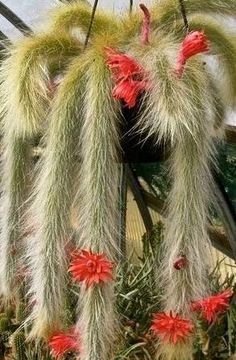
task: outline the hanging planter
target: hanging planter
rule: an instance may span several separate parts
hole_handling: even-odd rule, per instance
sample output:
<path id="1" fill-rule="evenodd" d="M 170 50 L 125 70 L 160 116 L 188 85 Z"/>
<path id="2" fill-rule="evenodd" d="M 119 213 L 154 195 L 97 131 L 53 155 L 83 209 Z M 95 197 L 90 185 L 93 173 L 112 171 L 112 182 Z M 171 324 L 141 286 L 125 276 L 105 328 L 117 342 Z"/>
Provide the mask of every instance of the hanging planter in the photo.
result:
<path id="1" fill-rule="evenodd" d="M 172 188 L 169 197 L 160 268 L 156 269 L 156 281 L 162 289 L 162 312 L 154 315 L 151 328 L 157 338 L 157 357 L 170 360 L 192 359 L 192 343 L 195 331 L 196 313 L 206 315 L 208 320 L 214 320 L 218 313 L 226 310 L 233 293 L 229 288 L 222 294 L 211 294 L 208 279 L 210 244 L 207 227 L 214 182 L 211 173 L 216 153 L 216 144 L 222 136 L 224 114 L 228 106 L 234 106 L 236 97 L 236 44 L 233 38 L 211 14 L 236 15 L 235 1 L 191 0 L 185 1 L 189 19 L 187 30 L 183 25 L 181 12 L 177 1 L 162 0 L 149 9 L 143 4 L 130 15 L 119 18 L 108 12 L 97 11 L 91 22 L 91 7 L 84 1 L 61 5 L 52 13 L 46 32 L 30 36 L 11 48 L 2 66 L 1 74 L 2 112 L 4 116 L 4 175 L 3 184 L 5 204 L 2 220 L 1 247 L 2 261 L 0 267 L 1 290 L 6 299 L 19 296 L 20 288 L 16 275 L 26 267 L 24 278 L 30 291 L 29 305 L 31 310 L 28 320 L 32 326 L 31 337 L 44 337 L 49 343 L 55 356 L 61 356 L 64 350 L 76 350 L 81 360 L 107 360 L 114 357 L 120 327 L 114 304 L 114 286 L 119 254 L 118 244 L 119 230 L 118 191 L 120 168 L 124 155 L 121 148 L 128 150 L 122 135 L 128 128 L 134 143 L 138 140 L 154 149 L 149 152 L 155 154 L 168 144 Z M 79 283 L 77 328 L 66 330 L 65 306 L 67 289 L 73 281 Z M 43 153 L 36 172 L 29 182 L 26 175 L 32 173 L 30 149 L 33 139 L 42 135 Z M 218 55 L 222 75 L 219 81 L 207 63 L 210 54 Z M 76 203 L 78 228 L 77 236 L 71 241 L 70 216 L 73 203 Z M 86 35 L 86 46 L 82 45 L 81 34 Z M 28 236 L 23 236 L 29 226 L 33 229 Z M 129 123 L 131 113 L 133 123 Z"/>

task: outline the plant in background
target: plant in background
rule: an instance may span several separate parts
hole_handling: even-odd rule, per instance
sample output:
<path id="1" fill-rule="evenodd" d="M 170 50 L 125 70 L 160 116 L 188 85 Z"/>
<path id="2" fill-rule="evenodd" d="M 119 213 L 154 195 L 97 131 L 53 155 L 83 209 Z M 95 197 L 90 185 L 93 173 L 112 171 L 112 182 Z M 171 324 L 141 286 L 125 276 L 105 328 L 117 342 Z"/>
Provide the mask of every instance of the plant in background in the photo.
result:
<path id="1" fill-rule="evenodd" d="M 202 301 L 212 295 L 208 279 L 210 241 L 207 233 L 208 211 L 211 201 L 213 182 L 211 171 L 215 156 L 215 145 L 222 132 L 222 124 L 227 107 L 235 105 L 236 93 L 236 41 L 214 14 L 236 15 L 236 1 L 186 0 L 190 32 L 186 34 L 177 0 L 161 0 L 149 10 L 143 5 L 129 16 L 117 17 L 108 12 L 98 11 L 91 21 L 91 7 L 83 0 L 59 6 L 53 13 L 44 33 L 30 36 L 11 48 L 4 61 L 1 72 L 2 109 L 4 128 L 4 164 L 3 195 L 7 202 L 2 218 L 1 249 L 3 256 L 0 269 L 2 295 L 8 300 L 15 291 L 16 277 L 23 272 L 31 297 L 29 301 L 31 336 L 49 339 L 55 334 L 66 333 L 66 293 L 70 282 L 68 268 L 81 280 L 91 276 L 87 283 L 81 282 L 76 289 L 79 297 L 77 327 L 81 360 L 108 360 L 114 356 L 119 330 L 115 305 L 115 285 L 111 278 L 111 264 L 116 263 L 119 272 L 117 241 L 119 234 L 118 227 L 119 163 L 123 160 L 120 148 L 120 130 L 122 106 L 134 107 L 140 105 L 135 128 L 146 139 L 151 137 L 155 147 L 161 142 L 170 144 L 170 175 L 172 186 L 169 197 L 167 219 L 159 258 L 149 269 L 161 294 L 160 313 L 171 317 L 178 326 L 164 329 L 168 332 L 158 340 L 159 346 L 157 355 L 167 360 L 192 359 L 195 313 L 191 312 L 193 301 Z M 43 153 L 38 165 L 38 170 L 30 180 L 31 162 L 30 147 L 34 138 L 42 135 Z M 218 78 L 207 63 L 210 54 L 218 57 L 222 77 Z M 72 205 L 76 208 L 78 229 L 74 241 L 71 241 L 71 213 Z M 84 263 L 80 257 L 69 265 L 71 248 L 89 255 Z M 81 46 L 80 34 L 87 35 L 88 28 L 90 37 L 86 36 L 86 47 Z M 179 324 L 185 324 L 183 334 L 193 335 L 179 338 Z M 24 236 L 27 225 L 34 228 L 28 236 Z M 142 307 L 147 305 L 139 301 L 136 305 Z M 127 284 L 131 289 L 136 279 Z M 152 319 L 151 307 L 148 319 Z"/>
<path id="2" fill-rule="evenodd" d="M 236 148 L 235 145 L 231 144 L 222 144 L 222 146 L 219 159 L 219 163 L 221 170 L 220 174 L 219 175 L 231 200 L 235 210 L 236 212 L 236 193 L 234 180 L 236 176 L 236 165 L 235 152 Z"/>

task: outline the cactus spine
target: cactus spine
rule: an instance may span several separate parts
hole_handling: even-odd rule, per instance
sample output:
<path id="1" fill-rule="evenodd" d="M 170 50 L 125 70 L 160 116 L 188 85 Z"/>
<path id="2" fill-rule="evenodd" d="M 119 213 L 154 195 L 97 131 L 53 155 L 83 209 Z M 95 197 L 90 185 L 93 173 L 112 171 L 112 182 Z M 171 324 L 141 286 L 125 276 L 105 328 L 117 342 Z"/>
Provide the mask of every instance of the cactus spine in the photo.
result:
<path id="1" fill-rule="evenodd" d="M 24 332 L 21 331 L 13 335 L 12 342 L 12 347 L 13 355 L 15 360 L 27 360 L 26 351 L 26 346 L 25 341 L 26 341 Z"/>

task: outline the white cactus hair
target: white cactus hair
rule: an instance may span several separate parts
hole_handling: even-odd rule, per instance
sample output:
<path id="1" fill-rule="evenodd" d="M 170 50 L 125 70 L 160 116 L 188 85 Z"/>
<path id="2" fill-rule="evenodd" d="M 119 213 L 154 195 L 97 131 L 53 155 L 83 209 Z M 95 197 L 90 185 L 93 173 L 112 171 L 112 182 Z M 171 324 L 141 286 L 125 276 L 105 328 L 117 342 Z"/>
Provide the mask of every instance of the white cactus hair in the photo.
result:
<path id="1" fill-rule="evenodd" d="M 209 187 L 211 182 L 210 163 L 214 158 L 214 124 L 216 119 L 215 102 L 211 90 L 211 78 L 207 81 L 207 71 L 203 69 L 203 63 L 194 59 L 189 62 L 185 72 L 184 78 L 180 81 L 174 72 L 176 55 L 176 48 L 173 39 L 167 49 L 166 53 L 161 52 L 155 43 L 152 49 L 147 50 L 143 60 L 144 67 L 150 71 L 156 79 L 151 79 L 152 83 L 156 84 L 144 100 L 146 109 L 141 114 L 139 118 L 139 126 L 142 132 L 146 131 L 147 136 L 152 136 L 157 144 L 163 141 L 170 142 L 172 150 L 171 161 L 173 188 L 169 197 L 168 217 L 166 228 L 165 240 L 163 244 L 163 252 L 165 256 L 160 273 L 162 274 L 164 288 L 176 294 L 178 288 L 183 293 L 177 302 L 174 294 L 164 294 L 165 302 L 172 303 L 166 306 L 166 311 L 173 310 L 185 314 L 184 307 L 188 307 L 189 302 L 186 296 L 192 298 L 204 296 L 198 293 L 204 286 L 206 278 L 206 266 L 203 266 L 203 274 L 201 275 L 200 266 L 195 260 L 188 258 L 194 255 L 201 259 L 201 263 L 209 261 L 206 250 L 210 244 L 207 233 L 207 209 L 211 195 Z M 186 273 L 174 271 L 173 264 L 175 257 L 186 252 L 190 255 L 186 255 L 191 263 L 191 271 L 193 266 L 199 266 L 198 270 L 188 274 L 192 277 L 189 281 L 191 289 L 186 289 L 186 294 L 182 287 L 175 285 L 178 277 L 182 275 L 188 282 L 188 277 Z M 162 41 L 168 43 L 168 38 L 163 36 Z M 201 171 L 201 182 L 196 174 Z M 192 204 L 191 208 L 186 205 L 188 200 Z M 182 219 L 181 216 L 191 217 L 186 220 Z M 196 236 L 195 240 L 190 241 L 191 236 Z M 184 229 L 186 223 L 189 230 Z M 186 246 L 191 246 L 188 252 Z M 202 276 L 201 281 L 196 278 Z M 198 182 L 200 187 L 197 192 Z M 189 225 L 192 218 L 193 223 Z M 196 151 L 200 152 L 198 156 Z"/>
<path id="2" fill-rule="evenodd" d="M 0 265 L 1 290 L 7 300 L 15 287 L 15 277 L 22 264 L 27 264 L 30 271 L 28 282 L 29 291 L 34 304 L 29 319 L 32 323 L 31 336 L 47 338 L 55 332 L 64 328 L 64 315 L 65 294 L 68 284 L 68 265 L 69 259 L 66 248 L 71 232 L 71 206 L 76 206 L 78 225 L 75 241 L 76 248 L 104 254 L 109 260 L 117 263 L 118 247 L 118 190 L 119 170 L 122 154 L 120 147 L 121 104 L 112 97 L 113 80 L 107 65 L 104 47 L 111 47 L 132 56 L 148 72 L 151 86 L 142 99 L 135 129 L 146 139 L 152 137 L 154 146 L 158 146 L 162 141 L 170 146 L 171 154 L 169 161 L 172 186 L 169 196 L 162 254 L 161 268 L 157 269 L 157 281 L 161 284 L 163 312 L 172 311 L 187 319 L 194 320 L 190 310 L 191 302 L 210 294 L 207 276 L 210 244 L 207 230 L 210 204 L 213 196 L 211 189 L 213 182 L 211 171 L 215 161 L 216 143 L 222 134 L 224 113 L 228 105 L 234 106 L 236 99 L 235 72 L 236 41 L 213 14 L 236 15 L 235 0 L 185 0 L 190 29 L 204 30 L 211 44 L 211 50 L 218 58 L 222 72 L 222 80 L 219 84 L 207 63 L 208 55 L 200 55 L 188 61 L 182 78 L 178 78 L 175 68 L 180 45 L 185 33 L 177 0 L 160 0 L 151 7 L 152 31 L 148 45 L 140 44 L 141 14 L 135 10 L 130 15 L 120 19 L 106 11 L 98 11 L 94 19 L 86 49 L 81 46 L 81 38 L 86 35 L 91 22 L 92 7 L 85 1 L 80 0 L 67 4 L 63 4 L 53 11 L 43 33 L 30 36 L 12 47 L 3 63 L 1 74 L 1 112 L 4 119 L 3 187 L 4 211 L 2 217 L 1 247 L 3 259 Z M 77 327 L 80 333 L 81 349 L 80 360 L 109 360 L 114 356 L 116 339 L 119 328 L 115 305 L 114 282 L 87 288 L 83 284 L 79 287 Z M 167 360 L 192 360 L 192 337 L 187 341 L 176 345 L 159 343 L 156 358 Z M 36 135 L 41 137 L 42 155 L 38 165 L 33 187 L 30 181 L 32 172 L 32 141 Z M 173 266 L 175 259 L 182 254 L 187 257 L 187 267 L 178 272 Z M 25 223 L 32 224 L 34 231 L 26 241 L 27 248 L 21 246 Z M 51 94 L 48 87 L 56 74 L 60 74 L 60 82 Z M 16 255 L 12 255 L 12 249 L 16 250 Z"/>
<path id="3" fill-rule="evenodd" d="M 28 255 L 32 276 L 31 289 L 32 295 L 37 301 L 33 311 L 34 324 L 32 334 L 46 336 L 61 327 L 65 297 L 67 265 L 65 248 L 70 236 L 70 210 L 75 193 L 75 187 L 74 183 L 77 178 L 79 158 L 79 150 L 78 141 L 81 127 L 83 88 L 81 80 L 85 67 L 80 58 L 74 61 L 55 97 L 53 107 L 50 116 L 50 125 L 45 139 L 46 147 L 40 166 L 38 181 L 35 186 L 34 200 L 32 206 L 32 219 L 35 223 L 36 228 L 33 240 L 28 242 Z M 68 95 L 67 101 L 61 101 L 66 91 Z"/>
<path id="4" fill-rule="evenodd" d="M 60 31 L 63 29 L 72 34 L 74 29 L 78 29 L 85 35 L 87 32 L 90 25 L 91 17 L 91 5 L 86 1 L 78 0 L 72 2 L 68 4 L 59 6 L 55 11 L 52 11 L 51 17 L 48 25 L 49 29 L 53 29 L 55 31 Z M 91 30 L 90 39 L 93 39 L 93 35 L 103 34 L 107 31 L 113 31 L 118 30 L 118 23 L 115 17 L 113 17 L 111 13 L 98 9 L 96 12 L 96 17 L 94 18 L 93 25 Z"/>
<path id="5" fill-rule="evenodd" d="M 50 65 L 57 69 L 67 59 L 80 51 L 79 43 L 65 34 L 44 34 L 42 35 L 29 37 L 21 41 L 17 47 L 9 47 L 1 68 L 1 112 L 3 119 L 4 146 L 3 157 L 3 195 L 6 207 L 3 212 L 2 221 L 1 247 L 5 255 L 1 265 L 1 272 L 2 290 L 6 297 L 11 297 L 14 293 L 14 278 L 17 272 L 15 266 L 11 265 L 11 272 L 8 265 L 12 263 L 12 254 L 14 246 L 14 263 L 17 264 L 22 245 L 20 239 L 26 230 L 24 226 L 24 204 L 29 196 L 29 181 L 33 158 L 32 149 L 30 145 L 39 134 L 43 132 L 47 113 L 51 99 L 48 87 L 50 79 Z M 18 224 L 15 223 L 18 216 Z"/>
<path id="6" fill-rule="evenodd" d="M 6 111 L 12 120 L 11 123 L 18 135 L 32 137 L 42 131 L 47 114 L 48 104 L 50 101 L 50 92 L 47 86 L 50 80 L 50 67 L 56 60 L 58 64 L 68 61 L 68 58 L 79 53 L 80 48 L 79 43 L 65 33 L 47 33 L 28 37 L 20 41 L 18 46 L 9 48 L 7 56 L 1 67 L 2 87 L 4 90 L 2 93 L 3 98 L 1 102 L 3 106 L 2 112 Z M 14 116 L 17 110 L 18 117 Z"/>
<path id="7" fill-rule="evenodd" d="M 192 343 L 191 338 L 184 343 L 174 345 L 170 343 L 165 344 L 159 343 L 157 352 L 156 357 L 157 360 L 161 359 L 165 360 L 174 359 L 189 360 L 193 360 L 192 345 Z"/>

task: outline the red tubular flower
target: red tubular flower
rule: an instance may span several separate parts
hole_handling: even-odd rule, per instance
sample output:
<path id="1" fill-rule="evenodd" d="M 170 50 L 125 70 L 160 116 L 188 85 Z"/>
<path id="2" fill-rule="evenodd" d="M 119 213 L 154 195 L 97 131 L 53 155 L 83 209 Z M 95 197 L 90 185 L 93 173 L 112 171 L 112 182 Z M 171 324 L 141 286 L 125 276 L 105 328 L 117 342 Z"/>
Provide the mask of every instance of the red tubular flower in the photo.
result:
<path id="1" fill-rule="evenodd" d="M 144 16 L 143 23 L 142 36 L 142 40 L 143 44 L 147 44 L 149 43 L 150 29 L 151 16 L 149 11 L 147 7 L 143 4 L 138 5 L 143 12 Z"/>
<path id="2" fill-rule="evenodd" d="M 114 78 L 116 81 L 123 80 L 127 79 L 132 76 L 137 76 L 143 77 L 144 69 L 133 59 L 125 54 L 120 54 L 122 53 L 117 52 L 113 49 L 108 47 L 105 48 L 105 53 L 107 57 L 107 64 L 113 73 Z"/>
<path id="3" fill-rule="evenodd" d="M 170 314 L 162 313 L 154 314 L 154 316 L 151 328 L 160 338 L 162 341 L 174 344 L 174 345 L 179 342 L 184 342 L 191 334 L 193 330 L 193 325 L 191 321 L 187 319 L 181 319 L 178 315 L 174 316 L 171 311 Z"/>
<path id="4" fill-rule="evenodd" d="M 112 72 L 114 80 L 117 83 L 113 90 L 113 95 L 115 99 L 119 100 L 123 100 L 129 108 L 135 107 L 137 98 L 141 92 L 147 90 L 150 86 L 147 72 L 135 60 L 128 56 L 117 52 L 113 49 L 106 47 L 105 52 L 107 59 L 107 64 Z"/>
<path id="5" fill-rule="evenodd" d="M 146 89 L 146 84 L 142 82 L 130 79 L 127 80 L 121 81 L 114 87 L 114 88 L 112 93 L 114 98 L 118 100 L 123 100 L 127 105 L 130 108 L 134 107 L 136 103 L 136 100 L 140 92 Z"/>
<path id="6" fill-rule="evenodd" d="M 85 282 L 87 288 L 94 284 L 98 284 L 102 282 L 107 282 L 113 280 L 112 271 L 114 266 L 112 262 L 105 258 L 104 254 L 98 254 L 94 253 L 84 250 L 81 251 L 81 252 L 73 255 L 73 259 L 70 266 L 69 271 L 71 272 L 74 279 L 80 282 Z"/>
<path id="7" fill-rule="evenodd" d="M 181 45 L 181 48 L 178 56 L 176 70 L 178 77 L 182 77 L 184 70 L 185 65 L 188 59 L 191 57 L 200 53 L 203 53 L 209 51 L 209 47 L 208 40 L 204 32 L 197 31 L 193 31 L 188 34 L 183 41 Z"/>
<path id="8" fill-rule="evenodd" d="M 76 352 L 80 352 L 80 348 L 78 338 L 78 333 L 73 329 L 68 333 L 59 333 L 61 332 L 56 333 L 49 338 L 48 342 L 49 346 L 51 349 L 52 356 L 56 358 L 61 358 L 66 353 L 70 351 Z"/>
<path id="9" fill-rule="evenodd" d="M 211 296 L 205 299 L 193 302 L 191 307 L 192 311 L 199 311 L 201 312 L 203 317 L 210 323 L 215 320 L 218 314 L 223 313 L 229 308 L 229 303 L 231 298 L 233 294 L 233 290 L 229 288 L 223 292 L 219 294 Z"/>

